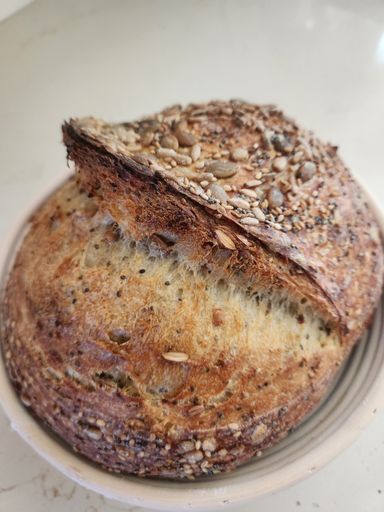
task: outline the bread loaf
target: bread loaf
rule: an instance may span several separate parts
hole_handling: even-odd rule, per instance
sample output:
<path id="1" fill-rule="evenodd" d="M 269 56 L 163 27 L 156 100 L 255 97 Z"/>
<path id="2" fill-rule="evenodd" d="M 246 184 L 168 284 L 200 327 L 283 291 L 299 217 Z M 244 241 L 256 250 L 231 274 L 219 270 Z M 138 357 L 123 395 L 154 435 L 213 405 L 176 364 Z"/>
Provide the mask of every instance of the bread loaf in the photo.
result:
<path id="1" fill-rule="evenodd" d="M 182 479 L 228 471 L 282 439 L 316 406 L 356 341 L 369 324 L 382 289 L 383 253 L 378 225 L 364 195 L 340 159 L 334 146 L 322 143 L 273 106 L 258 106 L 239 101 L 217 102 L 183 107 L 175 106 L 135 123 L 109 124 L 93 118 L 72 119 L 62 127 L 69 160 L 74 162 L 76 174 L 50 197 L 34 215 L 10 276 L 3 304 L 4 323 L 2 345 L 9 374 L 24 404 L 74 449 L 111 471 Z"/>

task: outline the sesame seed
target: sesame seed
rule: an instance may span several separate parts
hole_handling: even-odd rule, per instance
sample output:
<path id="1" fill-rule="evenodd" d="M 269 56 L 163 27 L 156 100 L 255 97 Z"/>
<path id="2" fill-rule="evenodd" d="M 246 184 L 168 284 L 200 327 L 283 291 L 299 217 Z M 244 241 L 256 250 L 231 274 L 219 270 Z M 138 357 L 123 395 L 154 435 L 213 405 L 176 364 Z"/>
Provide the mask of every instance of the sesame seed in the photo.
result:
<path id="1" fill-rule="evenodd" d="M 252 180 L 248 181 L 245 183 L 246 187 L 252 188 L 258 186 L 262 184 L 262 180 L 261 182 L 260 179 L 254 179 L 256 180 Z"/>
<path id="2" fill-rule="evenodd" d="M 196 416 L 201 414 L 204 410 L 204 406 L 200 405 L 196 405 L 189 408 L 188 413 L 189 416 Z"/>
<path id="3" fill-rule="evenodd" d="M 188 361 L 189 357 L 186 353 L 180 352 L 174 352 L 170 351 L 172 352 L 167 352 L 162 354 L 162 357 L 167 360 L 169 361 L 176 362 L 183 362 Z"/>

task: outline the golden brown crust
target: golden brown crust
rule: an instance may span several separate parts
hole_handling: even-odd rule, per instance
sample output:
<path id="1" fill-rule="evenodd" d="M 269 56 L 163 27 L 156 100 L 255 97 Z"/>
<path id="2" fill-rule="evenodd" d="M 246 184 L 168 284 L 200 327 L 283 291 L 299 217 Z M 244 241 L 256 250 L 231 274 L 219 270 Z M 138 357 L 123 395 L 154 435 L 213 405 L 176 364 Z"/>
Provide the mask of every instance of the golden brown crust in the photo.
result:
<path id="1" fill-rule="evenodd" d="M 240 291 L 240 298 L 231 301 L 232 293 L 214 278 L 197 270 L 192 273 L 175 264 L 174 256 L 170 255 L 154 260 L 147 250 L 132 249 L 130 241 L 121 236 L 117 227 L 97 209 L 94 201 L 78 193 L 73 180 L 55 193 L 35 215 L 29 232 L 18 256 L 7 288 L 3 345 L 7 367 L 24 403 L 75 449 L 111 470 L 182 478 L 228 470 L 284 437 L 320 399 L 345 353 L 336 336 L 314 318 L 304 304 L 305 323 L 299 321 L 300 311 L 279 311 L 280 322 L 270 295 L 247 299 Z M 247 323 L 249 333 L 238 330 Z M 187 360 L 174 355 L 188 354 Z"/>
<path id="2" fill-rule="evenodd" d="M 74 448 L 110 470 L 175 478 L 187 478 L 229 470 L 283 438 L 322 399 L 332 378 L 372 315 L 382 282 L 382 249 L 376 235 L 377 225 L 366 204 L 354 213 L 354 196 L 361 193 L 335 155 L 329 157 L 340 173 L 325 172 L 327 179 L 319 190 L 319 208 L 341 191 L 329 222 L 284 231 L 276 225 L 277 210 L 261 203 L 245 214 L 196 195 L 159 167 L 168 160 L 156 159 L 157 171 L 132 159 L 142 150 L 135 135 L 126 136 L 126 130 L 139 132 L 140 125 L 130 124 L 117 138 L 127 137 L 126 149 L 111 146 L 111 133 L 103 139 L 99 124 L 96 133 L 94 123 L 73 121 L 64 126 L 64 140 L 77 169 L 77 179 L 83 191 L 72 180 L 55 193 L 35 215 L 14 266 L 6 292 L 3 346 L 8 370 L 25 404 Z M 212 133 L 219 132 L 228 145 L 249 151 L 262 134 L 238 123 L 241 110 L 257 120 L 263 110 L 238 103 L 212 103 L 199 111 L 213 109 L 199 121 L 199 130 L 191 123 L 168 130 L 184 147 L 182 156 L 197 155 L 196 143 L 202 140 L 198 164 L 212 140 L 203 134 L 205 121 Z M 259 207 L 268 222 L 244 225 L 239 219 L 258 214 Z M 224 183 L 240 186 L 242 172 L 257 173 L 251 164 L 252 170 L 240 169 Z M 150 148 L 161 135 L 145 130 L 140 139 Z M 178 121 L 198 110 L 190 107 L 182 114 L 179 109 L 168 111 Z M 349 251 L 344 262 L 332 241 L 336 238 Z M 267 176 L 263 185 L 266 196 L 275 182 Z M 328 150 L 313 143 L 320 160 Z M 162 114 L 152 121 L 163 122 L 169 114 Z M 358 295 L 355 282 L 347 277 L 355 275 L 360 287 Z M 363 243 L 365 274 L 360 263 Z M 172 138 L 161 142 L 169 146 L 176 143 Z M 266 108 L 264 123 L 272 123 Z M 239 151 L 234 157 L 244 159 L 246 153 Z M 287 220 L 288 203 L 281 206 Z M 320 235 L 329 240 L 317 246 Z M 299 189 L 295 201 L 306 194 Z M 280 113 L 273 122 L 282 123 Z M 350 307 L 359 308 L 352 317 Z M 356 245 L 349 248 L 350 237 Z"/>
<path id="3" fill-rule="evenodd" d="M 382 289 L 383 259 L 379 229 L 362 191 L 337 155 L 337 148 L 320 142 L 309 132 L 304 131 L 274 107 L 259 107 L 242 101 L 189 105 L 186 109 L 176 106 L 141 122 L 122 125 L 109 125 L 94 119 L 74 120 L 63 126 L 64 139 L 68 149 L 68 154 L 84 171 L 79 175 L 83 185 L 93 193 L 95 187 L 101 187 L 105 208 L 114 208 L 117 216 L 116 197 L 125 194 L 130 180 L 156 183 L 164 196 L 157 205 L 157 211 L 167 216 L 167 203 L 171 198 L 177 202 L 180 195 L 191 199 L 184 210 L 197 208 L 197 204 L 203 205 L 206 213 L 214 218 L 221 217 L 220 222 L 241 236 L 242 232 L 296 265 L 316 290 L 313 300 L 332 317 L 336 318 L 344 338 L 353 342 L 367 325 Z M 201 149 L 199 159 L 195 161 L 184 152 L 180 153 L 189 167 L 172 166 L 172 158 L 163 157 L 161 143 L 164 133 L 175 133 L 175 123 L 193 136 Z M 214 183 L 236 189 L 227 192 L 228 202 L 212 202 L 212 195 L 207 199 L 199 186 L 212 168 L 212 164 L 223 161 L 237 166 L 237 172 L 225 178 L 220 178 Z M 244 189 L 259 193 L 262 200 L 256 200 L 257 207 L 227 209 L 240 200 L 251 200 L 243 193 Z M 277 189 L 284 193 L 281 207 L 272 208 L 264 205 Z M 247 152 L 248 159 L 234 162 L 229 161 L 235 150 L 240 147 Z M 141 206 L 148 212 L 149 222 L 153 222 L 150 191 Z M 244 219 L 256 219 L 262 206 L 266 220 L 244 225 Z M 151 126 L 155 134 L 150 145 L 142 143 Z M 106 163 L 102 178 L 95 172 L 87 173 L 87 168 L 102 167 Z M 256 181 L 260 184 L 248 189 L 245 184 Z M 116 179 L 115 188 L 110 187 L 111 179 Z M 280 217 L 284 217 L 284 221 L 276 222 Z M 199 163 L 206 163 L 201 169 Z"/>

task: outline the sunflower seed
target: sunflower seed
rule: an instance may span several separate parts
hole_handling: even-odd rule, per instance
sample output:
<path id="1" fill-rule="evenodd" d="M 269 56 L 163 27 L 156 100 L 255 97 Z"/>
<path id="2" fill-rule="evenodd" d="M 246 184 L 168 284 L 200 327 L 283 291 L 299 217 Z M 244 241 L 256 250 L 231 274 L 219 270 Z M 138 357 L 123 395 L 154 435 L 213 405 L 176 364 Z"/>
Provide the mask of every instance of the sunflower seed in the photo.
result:
<path id="1" fill-rule="evenodd" d="M 216 231 L 215 229 L 216 236 L 221 245 L 228 249 L 233 250 L 237 249 L 232 239 L 226 234 L 222 231 L 218 229 Z"/>
<path id="2" fill-rule="evenodd" d="M 283 204 L 284 200 L 284 197 L 282 193 L 279 188 L 275 187 L 271 187 L 268 192 L 267 195 L 268 205 L 272 208 L 279 207 Z"/>
<path id="3" fill-rule="evenodd" d="M 295 152 L 292 158 L 292 162 L 295 164 L 300 162 L 304 156 L 304 153 L 301 151 Z"/>
<path id="4" fill-rule="evenodd" d="M 171 134 L 167 134 L 162 137 L 160 141 L 160 145 L 164 148 L 166 148 L 176 150 L 178 149 L 179 145 L 177 138 L 173 135 Z"/>
<path id="5" fill-rule="evenodd" d="M 177 164 L 186 165 L 190 165 L 192 162 L 192 160 L 190 156 L 182 154 L 176 153 L 173 157 Z"/>
<path id="6" fill-rule="evenodd" d="M 178 123 L 175 128 L 174 133 L 177 139 L 180 146 L 186 147 L 190 147 L 194 145 L 197 141 L 194 135 L 191 133 L 185 130 L 183 127 L 187 125 L 183 123 Z"/>
<path id="7" fill-rule="evenodd" d="M 287 153 L 287 154 L 292 152 L 294 148 L 294 146 L 290 138 L 287 137 L 281 134 L 276 134 L 271 137 L 271 141 L 275 149 L 281 153 Z"/>
<path id="8" fill-rule="evenodd" d="M 163 353 L 162 356 L 165 359 L 169 361 L 176 362 L 184 362 L 188 360 L 190 358 L 189 357 L 186 353 L 180 352 L 174 352 L 170 351 L 170 352 Z"/>
<path id="9" fill-rule="evenodd" d="M 267 150 L 271 150 L 272 148 L 271 138 L 273 135 L 274 134 L 270 131 L 268 130 L 264 130 L 262 136 L 262 141 L 263 147 Z"/>
<path id="10" fill-rule="evenodd" d="M 254 190 L 246 189 L 240 189 L 240 193 L 249 197 L 253 199 L 257 199 L 258 198 L 258 194 Z"/>
<path id="11" fill-rule="evenodd" d="M 217 179 L 210 173 L 207 173 L 203 172 L 205 173 L 198 174 L 198 181 L 206 180 L 210 182 Z"/>
<path id="12" fill-rule="evenodd" d="M 218 161 L 214 161 L 207 166 L 206 169 L 207 172 L 211 172 L 215 177 L 220 178 L 227 178 L 232 176 L 237 173 L 239 167 L 235 164 L 230 162 Z"/>
<path id="13" fill-rule="evenodd" d="M 217 447 L 217 443 L 215 439 L 214 438 L 210 438 L 203 441 L 202 446 L 203 451 L 208 451 L 213 452 L 215 451 Z"/>
<path id="14" fill-rule="evenodd" d="M 193 451 L 195 447 L 195 443 L 193 441 L 189 440 L 184 440 L 178 445 L 177 449 L 179 453 L 185 453 Z"/>
<path id="15" fill-rule="evenodd" d="M 199 158 L 201 154 L 201 147 L 199 144 L 195 144 L 192 146 L 191 153 L 191 157 L 193 162 L 197 161 Z"/>
<path id="16" fill-rule="evenodd" d="M 185 455 L 187 461 L 192 464 L 193 463 L 195 463 L 201 461 L 204 457 L 203 453 L 199 450 L 195 450 L 195 451 L 190 452 Z"/>
<path id="17" fill-rule="evenodd" d="M 211 183 L 209 187 L 209 189 L 211 192 L 213 197 L 217 199 L 222 203 L 226 203 L 228 199 L 227 193 L 225 191 L 219 184 L 215 183 Z"/>
<path id="18" fill-rule="evenodd" d="M 255 215 L 256 218 L 260 221 L 265 221 L 265 215 L 261 209 L 257 207 L 252 210 Z"/>
<path id="19" fill-rule="evenodd" d="M 244 224 L 245 225 L 251 225 L 249 226 L 257 225 L 259 224 L 259 220 L 257 218 L 253 217 L 244 217 L 240 219 L 240 223 Z"/>
<path id="20" fill-rule="evenodd" d="M 137 162 L 144 165 L 148 165 L 151 163 L 152 163 L 156 162 L 156 158 L 152 155 L 147 153 L 136 153 L 132 155 L 131 158 Z"/>
<path id="21" fill-rule="evenodd" d="M 248 157 L 248 150 L 244 148 L 237 148 L 231 151 L 231 159 L 236 162 L 246 160 Z"/>
<path id="22" fill-rule="evenodd" d="M 119 125 L 113 129 L 118 138 L 123 142 L 127 144 L 131 144 L 136 142 L 140 137 L 134 130 L 130 129 L 128 130 L 120 125 Z"/>
<path id="23" fill-rule="evenodd" d="M 161 157 L 167 158 L 174 158 L 177 154 L 175 150 L 174 149 L 166 148 L 161 147 L 156 150 L 157 155 Z"/>
<path id="24" fill-rule="evenodd" d="M 178 176 L 185 176 L 190 179 L 195 179 L 197 175 L 197 173 L 192 169 L 188 167 L 175 167 L 174 169 L 173 167 L 173 172 Z"/>
<path id="25" fill-rule="evenodd" d="M 286 157 L 278 157 L 273 160 L 272 166 L 275 170 L 279 172 L 283 172 L 287 167 L 288 165 L 288 161 Z"/>
<path id="26" fill-rule="evenodd" d="M 303 183 L 309 181 L 315 174 L 317 169 L 316 164 L 310 161 L 306 161 L 300 168 L 297 173 L 297 177 L 301 179 Z"/>
<path id="27" fill-rule="evenodd" d="M 299 138 L 298 141 L 300 144 L 306 158 L 309 159 L 313 158 L 313 154 L 312 149 L 309 143 L 306 139 L 302 138 Z"/>
<path id="28" fill-rule="evenodd" d="M 140 141 L 143 146 L 149 146 L 152 142 L 154 137 L 154 133 L 151 131 L 145 131 L 141 134 Z"/>
<path id="29" fill-rule="evenodd" d="M 151 162 L 150 164 L 150 168 L 155 171 L 164 171 L 164 167 L 159 164 L 156 162 Z"/>
<path id="30" fill-rule="evenodd" d="M 233 206 L 237 208 L 244 209 L 250 209 L 250 205 L 248 201 L 244 199 L 235 197 L 228 200 L 229 203 Z"/>

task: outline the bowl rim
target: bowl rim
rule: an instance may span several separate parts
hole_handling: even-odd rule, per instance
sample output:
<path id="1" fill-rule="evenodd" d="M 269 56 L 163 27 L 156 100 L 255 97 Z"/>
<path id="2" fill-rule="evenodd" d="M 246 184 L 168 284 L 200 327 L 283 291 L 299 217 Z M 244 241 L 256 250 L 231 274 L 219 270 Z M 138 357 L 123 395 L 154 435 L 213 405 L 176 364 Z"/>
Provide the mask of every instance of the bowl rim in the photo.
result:
<path id="1" fill-rule="evenodd" d="M 372 420 L 376 411 L 384 408 L 384 364 L 380 367 L 372 384 L 361 403 L 348 415 L 348 419 L 331 432 L 300 458 L 290 462 L 280 468 L 258 478 L 257 485 L 251 485 L 247 478 L 242 481 L 231 480 L 230 476 L 211 487 L 204 486 L 204 482 L 200 481 L 188 483 L 169 482 L 165 485 L 153 480 L 130 476 L 122 478 L 118 475 L 107 472 L 81 457 L 49 434 L 21 403 L 9 380 L 2 357 L 0 357 L 0 403 L 14 430 L 44 459 L 67 477 L 84 487 L 111 499 L 127 504 L 171 512 L 183 510 L 207 511 L 228 506 L 238 506 L 248 503 L 255 498 L 290 486 L 304 479 L 323 467 L 349 446 Z M 55 178 L 37 198 L 31 201 L 12 223 L 4 239 L 0 252 L 0 294 L 2 294 L 9 267 L 31 214 L 71 175 L 67 173 Z M 362 187 L 373 210 L 384 237 L 384 216 L 368 192 Z"/>

